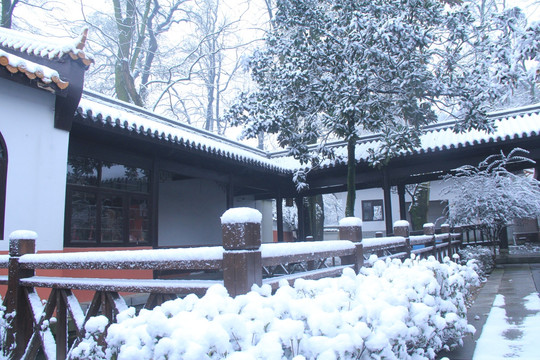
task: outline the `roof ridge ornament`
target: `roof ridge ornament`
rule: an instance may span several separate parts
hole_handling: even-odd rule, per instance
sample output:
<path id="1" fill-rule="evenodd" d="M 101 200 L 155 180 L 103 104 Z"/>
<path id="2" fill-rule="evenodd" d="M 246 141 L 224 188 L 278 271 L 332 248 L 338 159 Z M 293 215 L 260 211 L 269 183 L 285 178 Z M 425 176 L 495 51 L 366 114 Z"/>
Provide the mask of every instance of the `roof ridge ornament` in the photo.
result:
<path id="1" fill-rule="evenodd" d="M 76 49 L 81 50 L 83 50 L 86 44 L 88 33 L 89 30 L 88 27 L 85 27 L 82 31 L 79 41 L 76 46 Z"/>

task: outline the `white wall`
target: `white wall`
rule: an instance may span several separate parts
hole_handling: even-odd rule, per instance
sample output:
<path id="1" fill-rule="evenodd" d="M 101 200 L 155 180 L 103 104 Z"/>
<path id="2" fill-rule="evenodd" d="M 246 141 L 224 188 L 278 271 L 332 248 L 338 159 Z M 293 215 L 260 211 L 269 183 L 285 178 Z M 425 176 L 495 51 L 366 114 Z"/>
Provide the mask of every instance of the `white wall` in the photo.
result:
<path id="1" fill-rule="evenodd" d="M 234 207 L 248 207 L 256 209 L 260 211 L 262 215 L 261 232 L 261 241 L 264 243 L 273 242 L 273 209 L 272 200 L 255 200 L 253 196 L 239 196 L 234 198 Z"/>
<path id="2" fill-rule="evenodd" d="M 383 200 L 384 204 L 384 196 L 382 188 L 374 188 L 372 189 L 358 190 L 356 193 L 355 212 L 355 216 L 362 219 L 362 200 Z M 432 181 L 430 184 L 430 201 L 438 201 L 452 199 L 456 194 L 442 194 L 442 190 L 446 185 L 441 181 Z M 381 231 L 385 232 L 386 226 L 384 221 L 363 221 L 363 231 L 366 237 L 373 236 L 374 232 Z M 399 205 L 399 198 L 397 192 L 393 191 L 391 194 L 392 218 L 393 222 L 400 220 Z M 339 193 L 335 195 L 339 198 L 343 209 L 345 209 L 346 193 Z M 406 203 L 411 201 L 410 196 L 406 193 L 405 199 Z M 328 223 L 324 225 L 330 226 L 335 224 Z"/>
<path id="3" fill-rule="evenodd" d="M 381 231 L 385 232 L 386 228 L 386 215 L 384 212 L 384 208 L 386 205 L 384 202 L 384 194 L 382 188 L 376 188 L 372 189 L 359 190 L 356 192 L 355 211 L 355 216 L 362 219 L 362 200 L 383 200 L 383 211 L 384 220 L 380 221 L 363 221 L 363 231 L 366 237 L 374 236 L 374 232 Z M 393 222 L 399 220 L 399 199 L 397 194 L 391 193 L 392 219 Z"/>
<path id="4" fill-rule="evenodd" d="M 0 130 L 7 145 L 8 159 L 4 238 L 0 242 L 0 252 L 8 249 L 9 235 L 12 231 L 23 229 L 36 231 L 38 235 L 37 250 L 61 250 L 63 246 L 64 218 L 66 183 L 67 157 L 69 132 L 54 128 L 54 112 L 55 96 L 46 92 L 21 85 L 0 78 Z"/>
<path id="5" fill-rule="evenodd" d="M 220 216 L 226 211 L 226 189 L 215 182 L 198 179 L 190 179 L 188 180 L 168 181 L 159 184 L 158 235 L 159 246 L 196 245 L 220 245 L 222 242 Z"/>

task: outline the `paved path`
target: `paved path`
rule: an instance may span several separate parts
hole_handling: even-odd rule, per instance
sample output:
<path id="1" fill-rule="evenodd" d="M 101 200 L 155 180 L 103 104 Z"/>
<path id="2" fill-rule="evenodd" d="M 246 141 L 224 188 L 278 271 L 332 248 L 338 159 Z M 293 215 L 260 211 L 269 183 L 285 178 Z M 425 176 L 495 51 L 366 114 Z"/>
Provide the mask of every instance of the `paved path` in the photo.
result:
<path id="1" fill-rule="evenodd" d="M 451 352 L 438 354 L 440 358 L 445 356 L 452 360 L 471 360 L 481 334 L 495 329 L 483 328 L 494 304 L 496 294 L 504 295 L 504 305 L 498 307 L 503 308 L 506 314 L 506 322 L 510 329 L 501 334 L 494 334 L 502 337 L 504 341 L 516 341 L 517 347 L 519 341 L 523 342 L 519 327 L 525 317 L 530 316 L 537 312 L 525 309 L 525 298 L 532 293 L 540 292 L 540 264 L 520 263 L 522 264 L 512 264 L 498 265 L 479 292 L 474 303 L 468 312 L 468 320 L 477 330 L 475 334 L 464 339 L 464 345 Z M 525 357 L 499 354 L 499 358 L 514 358 L 525 359 Z M 540 359 L 540 350 L 532 357 L 528 356 L 526 360 Z M 486 354 L 476 354 L 476 358 L 491 358 Z M 478 346 L 478 350 L 486 349 L 486 346 Z M 538 343 L 533 345 L 540 343 L 540 337 L 538 337 Z"/>

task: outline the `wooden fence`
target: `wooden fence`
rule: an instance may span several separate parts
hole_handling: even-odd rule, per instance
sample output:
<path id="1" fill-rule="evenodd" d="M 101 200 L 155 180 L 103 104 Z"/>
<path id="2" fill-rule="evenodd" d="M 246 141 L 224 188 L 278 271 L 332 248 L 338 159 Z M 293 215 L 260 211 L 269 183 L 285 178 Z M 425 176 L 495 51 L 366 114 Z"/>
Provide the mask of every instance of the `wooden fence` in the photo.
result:
<path id="1" fill-rule="evenodd" d="M 13 347 L 12 359 L 35 359 L 40 350 L 46 359 L 70 359 L 70 351 L 84 338 L 86 322 L 93 316 L 104 314 L 113 324 L 118 313 L 128 308 L 120 293 L 124 292 L 149 294 L 146 307 L 150 308 L 183 294 L 193 293 L 201 295 L 213 284 L 224 284 L 231 296 L 247 293 L 253 285 L 269 284 L 274 290 L 283 279 L 292 284 L 297 278 L 314 279 L 339 275 L 347 266 L 359 271 L 370 254 L 376 254 L 380 257 L 403 258 L 415 253 L 424 256 L 434 255 L 440 260 L 445 256 L 452 256 L 461 244 L 461 235 L 459 231 L 451 233 L 449 227 L 442 227 L 442 234 L 435 234 L 434 225 L 424 226 L 424 235 L 409 236 L 408 226 L 402 223 L 394 228 L 394 236 L 362 239 L 362 226 L 342 226 L 339 230 L 341 240 L 316 242 L 261 244 L 259 222 L 222 224 L 223 246 L 196 248 L 120 251 L 81 253 L 35 254 L 35 239 L 13 237 L 10 241 L 9 256 L 0 257 L 0 267 L 9 268 L 8 276 L 0 277 L 0 284 L 8 284 L 8 291 L 4 300 L 7 311 L 15 313 L 7 338 Z M 76 278 L 36 276 L 36 269 L 141 269 L 187 271 L 210 270 L 223 272 L 223 280 L 123 279 Z M 95 293 L 85 313 L 71 290 L 90 290 Z M 43 304 L 35 288 L 51 288 L 49 299 Z M 74 331 L 68 331 L 68 324 L 72 324 Z"/>

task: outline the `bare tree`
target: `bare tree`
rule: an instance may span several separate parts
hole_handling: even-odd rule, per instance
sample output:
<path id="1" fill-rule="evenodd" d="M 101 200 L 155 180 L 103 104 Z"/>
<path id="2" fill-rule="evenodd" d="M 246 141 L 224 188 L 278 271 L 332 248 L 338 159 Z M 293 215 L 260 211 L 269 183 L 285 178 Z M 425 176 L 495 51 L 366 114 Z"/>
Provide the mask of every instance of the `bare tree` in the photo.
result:
<path id="1" fill-rule="evenodd" d="M 250 42 L 242 42 L 238 26 L 243 15 L 231 19 L 223 8 L 224 4 L 219 0 L 201 0 L 193 2 L 186 27 L 188 32 L 177 49 L 176 61 L 171 62 L 167 78 L 154 81 L 161 86 L 159 94 L 153 98 L 153 109 L 165 108 L 168 113 L 175 117 L 182 116 L 192 123 L 200 122 L 203 128 L 223 134 L 227 128 L 227 124 L 223 123 L 221 113 L 228 100 L 232 98 L 232 90 L 242 82 L 242 77 L 246 78 L 248 74 L 242 74 L 239 70 L 241 66 L 241 60 Z"/>
<path id="2" fill-rule="evenodd" d="M 18 9 L 22 5 L 26 7 L 41 9 L 48 11 L 51 11 L 54 6 L 54 1 L 44 0 L 29 0 L 25 1 L 17 0 L 1 0 L 1 14 L 0 25 L 1 27 L 10 28 L 13 26 L 14 13 L 16 8 Z M 50 2 L 52 6 L 47 6 Z"/>
<path id="3" fill-rule="evenodd" d="M 86 16 L 87 8 L 81 1 L 81 7 L 85 23 L 93 29 L 97 36 L 95 36 L 94 51 L 103 61 L 103 65 L 96 70 L 101 71 L 107 68 L 113 68 L 114 80 L 114 91 L 118 99 L 136 104 L 144 107 L 148 93 L 148 86 L 154 73 L 154 65 L 159 54 L 160 36 L 168 31 L 172 25 L 186 20 L 188 11 L 185 6 L 188 0 L 111 0 L 112 9 L 108 9 L 104 11 L 96 10 L 92 11 L 91 15 Z"/>

